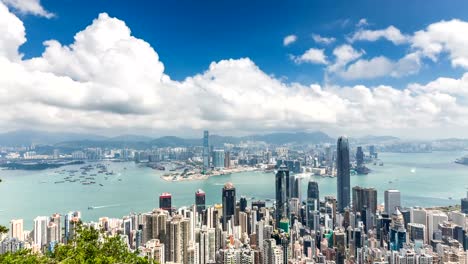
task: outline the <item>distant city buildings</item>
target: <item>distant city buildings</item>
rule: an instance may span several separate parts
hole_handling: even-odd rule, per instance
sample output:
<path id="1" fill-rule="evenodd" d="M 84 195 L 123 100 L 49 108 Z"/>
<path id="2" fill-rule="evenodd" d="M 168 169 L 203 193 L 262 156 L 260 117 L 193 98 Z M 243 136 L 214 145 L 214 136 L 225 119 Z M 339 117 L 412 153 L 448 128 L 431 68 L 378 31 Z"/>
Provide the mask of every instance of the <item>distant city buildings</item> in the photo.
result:
<path id="1" fill-rule="evenodd" d="M 461 199 L 461 211 L 457 207 L 428 209 L 419 207 L 403 208 L 400 190 L 387 190 L 380 194 L 376 188 L 360 186 L 350 187 L 350 178 L 355 166 L 363 166 L 377 156 L 376 147 L 370 145 L 368 154 L 363 152 L 366 146 L 355 148 L 357 155 L 350 155 L 350 147 L 347 138 L 339 137 L 336 147 L 326 144 L 311 147 L 277 146 L 266 146 L 256 142 L 220 145 L 208 144 L 209 133 L 205 131 L 202 146 L 184 147 L 160 147 L 146 150 L 93 148 L 85 148 L 75 154 L 76 159 L 101 164 L 103 159 L 122 161 L 131 159 L 140 165 L 147 165 L 156 170 L 161 170 L 172 181 L 185 180 L 197 173 L 207 176 L 226 173 L 237 168 L 253 168 L 271 175 L 271 193 L 244 193 L 241 182 L 237 189 L 232 182 L 225 183 L 214 197 L 206 197 L 211 192 L 198 189 L 190 190 L 186 200 L 166 192 L 159 195 L 147 212 L 130 213 L 122 218 L 101 217 L 96 221 L 84 222 L 80 212 L 74 211 L 26 220 L 33 226 L 31 231 L 25 230 L 23 219 L 11 219 L 9 233 L 0 238 L 0 254 L 29 248 L 34 252 L 52 252 L 57 244 L 70 242 L 76 237 L 78 225 L 93 227 L 100 230 L 101 239 L 106 236 L 116 236 L 133 252 L 158 263 L 234 263 L 329 264 L 333 263 L 360 264 L 389 264 L 460 263 L 465 264 L 468 260 L 468 219 L 466 213 L 468 197 Z M 329 195 L 328 189 L 319 189 L 325 178 L 337 176 L 337 196 Z M 60 152 L 59 159 L 75 159 L 71 153 Z M 104 177 L 109 175 L 105 165 L 99 165 Z M 378 205 L 379 198 L 384 201 L 384 207 Z M 250 184 L 258 184 L 253 177 Z M 180 208 L 174 204 L 184 204 Z M 211 180 L 205 184 L 214 184 Z M 90 205 L 89 210 L 96 209 Z"/>

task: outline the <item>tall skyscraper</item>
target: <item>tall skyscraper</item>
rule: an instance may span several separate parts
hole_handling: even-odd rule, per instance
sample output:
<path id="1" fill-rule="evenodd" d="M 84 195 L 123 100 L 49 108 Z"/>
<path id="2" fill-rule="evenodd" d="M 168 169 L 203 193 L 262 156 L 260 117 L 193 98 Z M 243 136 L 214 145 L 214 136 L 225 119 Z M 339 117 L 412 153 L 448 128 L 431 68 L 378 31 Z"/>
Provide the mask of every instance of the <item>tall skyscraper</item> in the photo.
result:
<path id="1" fill-rule="evenodd" d="M 231 182 L 227 182 L 224 186 L 222 190 L 222 201 L 223 217 L 222 215 L 223 223 L 223 230 L 227 230 L 227 224 L 229 220 L 233 219 L 234 213 L 235 215 L 236 203 L 236 190 L 234 186 Z"/>
<path id="2" fill-rule="evenodd" d="M 401 196 L 400 191 L 396 190 L 386 190 L 384 193 L 385 212 L 386 212 L 390 215 L 394 212 L 397 207 L 401 207 Z"/>
<path id="3" fill-rule="evenodd" d="M 169 193 L 164 193 L 159 196 L 159 208 L 160 208 L 167 211 L 172 212 L 172 195 Z"/>
<path id="4" fill-rule="evenodd" d="M 195 203 L 197 211 L 200 215 L 205 209 L 206 203 L 206 195 L 204 191 L 200 189 L 198 189 L 195 194 Z"/>
<path id="5" fill-rule="evenodd" d="M 344 209 L 350 205 L 350 174 L 349 151 L 349 146 L 348 139 L 343 136 L 338 138 L 337 145 L 337 157 L 336 161 L 337 171 L 337 195 L 338 211 L 344 212 Z"/>
<path id="6" fill-rule="evenodd" d="M 365 208 L 371 211 L 374 215 L 377 209 L 377 190 L 373 188 L 363 188 L 358 186 L 354 186 L 352 190 L 353 204 L 353 211 L 356 212 L 360 212 L 364 210 Z"/>
<path id="7" fill-rule="evenodd" d="M 275 186 L 276 200 L 276 209 L 275 214 L 276 224 L 278 228 L 281 218 L 285 217 L 287 218 L 288 199 L 289 187 L 289 171 L 287 167 L 283 164 L 279 168 L 276 174 Z"/>
<path id="8" fill-rule="evenodd" d="M 208 131 L 204 131 L 203 144 L 203 170 L 206 171 L 209 169 L 210 165 L 210 157 L 209 138 L 209 133 Z"/>

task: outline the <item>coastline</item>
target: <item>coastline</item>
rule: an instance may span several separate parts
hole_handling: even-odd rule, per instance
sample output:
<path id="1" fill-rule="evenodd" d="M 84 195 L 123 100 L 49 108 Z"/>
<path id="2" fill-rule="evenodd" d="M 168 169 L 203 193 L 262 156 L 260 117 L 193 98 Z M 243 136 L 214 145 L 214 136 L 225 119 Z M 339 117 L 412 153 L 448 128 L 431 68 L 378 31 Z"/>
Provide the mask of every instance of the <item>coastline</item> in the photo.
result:
<path id="1" fill-rule="evenodd" d="M 206 174 L 199 172 L 192 171 L 186 172 L 179 172 L 167 173 L 159 177 L 166 181 L 170 182 L 193 181 L 205 180 L 211 177 L 230 174 L 240 173 L 242 172 L 261 171 L 261 168 L 249 167 L 237 167 L 233 168 L 217 170 L 210 171 Z"/>

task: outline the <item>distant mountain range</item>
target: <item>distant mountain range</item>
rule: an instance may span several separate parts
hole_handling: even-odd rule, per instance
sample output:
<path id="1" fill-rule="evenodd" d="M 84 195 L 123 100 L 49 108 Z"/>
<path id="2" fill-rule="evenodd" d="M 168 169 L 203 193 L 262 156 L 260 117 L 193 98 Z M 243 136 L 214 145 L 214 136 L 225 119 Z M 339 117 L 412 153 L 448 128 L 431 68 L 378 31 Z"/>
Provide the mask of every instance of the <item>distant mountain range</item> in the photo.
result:
<path id="1" fill-rule="evenodd" d="M 62 132 L 50 132 L 31 130 L 19 130 L 0 134 L 0 146 L 29 146 L 33 144 L 38 145 L 54 145 L 60 147 L 85 147 L 89 146 L 114 147 L 138 147 L 155 146 L 162 147 L 185 146 L 202 146 L 202 138 L 184 138 L 173 136 L 167 136 L 156 138 L 138 135 L 123 135 L 115 137 L 108 137 L 91 134 L 68 133 Z M 275 144 L 279 145 L 286 144 L 302 144 L 333 143 L 335 139 L 322 132 L 300 132 L 296 133 L 274 133 L 262 135 L 254 135 L 239 137 L 214 135 L 210 135 L 210 144 L 216 146 L 221 146 L 225 143 L 238 144 L 243 141 L 262 141 L 268 144 Z"/>
<path id="2" fill-rule="evenodd" d="M 28 146 L 32 144 L 39 145 L 48 145 L 56 147 L 72 149 L 86 147 L 110 147 L 121 148 L 125 147 L 142 149 L 154 147 L 197 146 L 202 146 L 202 138 L 184 138 L 173 136 L 167 136 L 156 138 L 138 135 L 123 135 L 115 137 L 107 137 L 98 135 L 73 133 L 55 132 L 49 132 L 30 130 L 19 130 L 0 134 L 0 146 Z M 221 146 L 225 143 L 236 144 L 247 141 L 261 141 L 270 144 L 278 145 L 291 144 L 305 144 L 334 143 L 336 139 L 322 132 L 318 131 L 317 132 L 275 133 L 237 137 L 230 136 L 210 135 L 210 144 L 216 146 Z M 351 142 L 361 143 L 399 140 L 395 137 L 383 136 L 367 136 L 362 138 L 352 138 Z"/>

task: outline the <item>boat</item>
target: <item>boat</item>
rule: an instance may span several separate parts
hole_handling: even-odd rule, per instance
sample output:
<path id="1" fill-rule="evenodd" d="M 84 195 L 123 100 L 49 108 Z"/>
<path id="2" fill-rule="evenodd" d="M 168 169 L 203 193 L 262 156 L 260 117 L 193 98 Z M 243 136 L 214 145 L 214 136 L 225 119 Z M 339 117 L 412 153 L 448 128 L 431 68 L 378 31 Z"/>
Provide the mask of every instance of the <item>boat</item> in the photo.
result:
<path id="1" fill-rule="evenodd" d="M 95 208 L 93 206 L 89 206 L 88 209 L 89 210 L 93 210 Z"/>
<path id="2" fill-rule="evenodd" d="M 99 184 L 101 186 L 105 186 L 103 184 Z"/>

